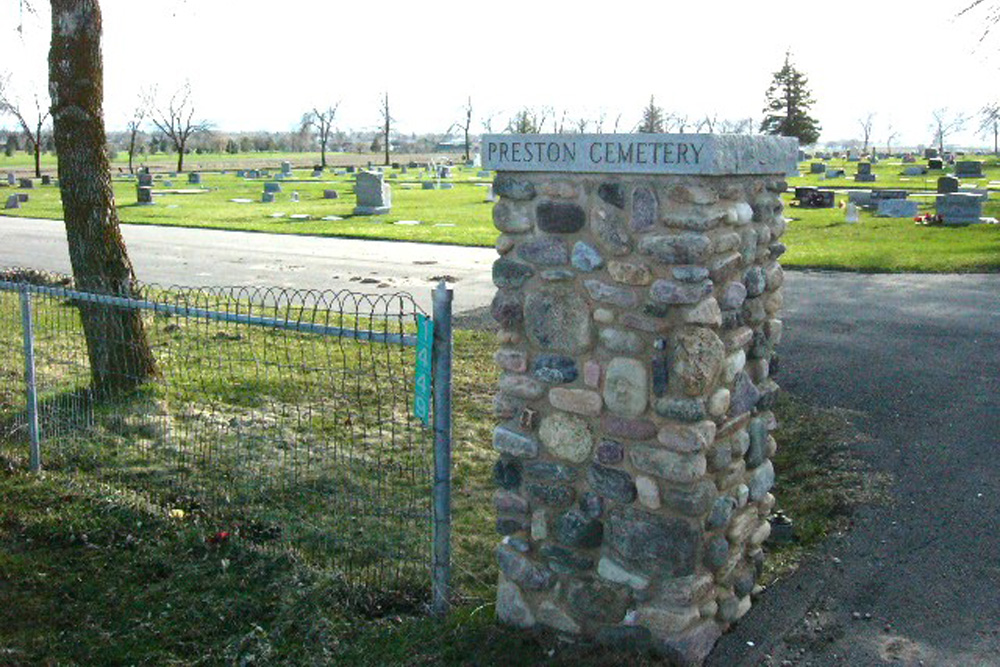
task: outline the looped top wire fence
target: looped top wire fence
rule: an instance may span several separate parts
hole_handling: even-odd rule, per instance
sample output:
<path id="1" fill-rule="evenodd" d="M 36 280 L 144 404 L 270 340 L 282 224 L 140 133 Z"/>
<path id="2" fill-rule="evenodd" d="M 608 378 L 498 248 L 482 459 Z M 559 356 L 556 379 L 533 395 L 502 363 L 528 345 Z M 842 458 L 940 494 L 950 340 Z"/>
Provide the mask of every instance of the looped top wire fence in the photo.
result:
<path id="1" fill-rule="evenodd" d="M 112 297 L 76 292 L 68 278 L 19 268 L 0 272 L 0 371 L 6 380 L 0 390 L 0 446 L 6 457 L 18 460 L 28 433 L 24 400 L 18 291 L 30 293 L 41 449 L 45 467 L 81 471 L 105 483 L 136 490 L 181 520 L 200 522 L 208 534 L 224 532 L 263 548 L 291 549 L 309 562 L 336 571 L 347 591 L 423 601 L 429 593 L 431 535 L 432 433 L 412 417 L 417 305 L 410 294 L 373 295 L 346 291 L 138 286 L 132 295 Z M 99 396 L 94 393 L 81 312 L 87 308 L 138 309 L 159 374 L 123 395 Z"/>

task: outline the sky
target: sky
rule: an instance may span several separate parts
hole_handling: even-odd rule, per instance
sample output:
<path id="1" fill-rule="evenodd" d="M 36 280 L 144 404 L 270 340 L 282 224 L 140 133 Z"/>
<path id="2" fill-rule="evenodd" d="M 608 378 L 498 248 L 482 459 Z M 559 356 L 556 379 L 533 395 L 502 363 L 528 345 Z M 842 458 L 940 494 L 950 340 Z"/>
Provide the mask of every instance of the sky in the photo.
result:
<path id="1" fill-rule="evenodd" d="M 197 116 L 226 131 L 292 130 L 309 108 L 340 103 L 336 124 L 343 129 L 374 130 L 378 124 L 381 94 L 388 92 L 396 130 L 403 133 L 443 133 L 463 117 L 463 106 L 472 99 L 474 132 L 482 132 L 487 119 L 498 132 L 518 109 L 548 107 L 571 124 L 605 115 L 604 130 L 632 131 L 651 95 L 668 112 L 695 118 L 761 118 L 765 90 L 790 50 L 793 62 L 808 78 L 815 102 L 812 111 L 822 126 L 821 142 L 861 139 L 860 119 L 874 113 L 873 139 L 879 146 L 895 131 L 894 146 L 930 144 L 932 113 L 938 109 L 974 117 L 953 138 L 959 145 L 992 145 L 992 138 L 977 137 L 979 108 L 1000 98 L 1000 29 L 981 42 L 986 12 L 955 17 L 971 0 L 843 0 L 825 4 L 797 1 L 704 0 L 696 2 L 618 0 L 599 4 L 557 0 L 431 0 L 381 1 L 276 0 L 103 0 L 106 126 L 112 131 L 125 128 L 141 88 L 155 86 L 162 99 L 190 80 Z M 20 18 L 17 0 L 5 0 L 0 6 L 0 66 L 23 97 L 44 89 L 49 28 L 46 2 L 34 1 L 38 14 L 24 13 L 22 37 L 14 29 Z"/>

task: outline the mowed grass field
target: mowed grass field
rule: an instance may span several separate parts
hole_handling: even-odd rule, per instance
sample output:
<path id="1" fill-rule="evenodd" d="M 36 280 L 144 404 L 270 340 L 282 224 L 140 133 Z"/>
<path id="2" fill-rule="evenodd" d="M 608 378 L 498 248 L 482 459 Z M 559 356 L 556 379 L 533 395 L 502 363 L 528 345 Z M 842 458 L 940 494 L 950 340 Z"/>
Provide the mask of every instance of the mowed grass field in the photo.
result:
<path id="1" fill-rule="evenodd" d="M 454 166 L 450 189 L 423 189 L 423 181 L 437 181 L 421 169 L 386 170 L 386 182 L 392 186 L 392 211 L 382 216 L 354 216 L 353 174 L 326 171 L 321 178 L 311 178 L 311 169 L 295 169 L 293 179 L 282 180 L 276 203 L 260 203 L 264 180 L 237 178 L 234 170 L 202 172 L 202 186 L 188 185 L 186 172 L 171 177 L 162 164 L 155 180 L 155 205 L 136 205 L 135 182 L 116 174 L 114 184 L 121 220 L 126 223 L 194 227 L 277 233 L 383 239 L 491 247 L 498 234 L 491 221 L 492 204 L 486 200 L 491 177 L 481 176 L 479 168 Z M 990 272 L 1000 270 L 1000 225 L 953 227 L 916 225 L 912 219 L 878 218 L 864 211 L 859 224 L 847 224 L 843 208 L 849 189 L 900 188 L 909 190 L 919 203 L 921 213 L 933 213 L 937 178 L 946 171 L 931 171 L 921 176 L 904 176 L 902 160 L 885 160 L 875 165 L 876 183 L 854 183 L 855 163 L 831 159 L 829 167 L 845 169 L 845 177 L 833 179 L 809 173 L 809 161 L 801 165 L 803 176 L 789 178 L 789 192 L 784 195 L 790 222 L 784 241 L 789 248 L 782 261 L 786 267 L 835 269 L 871 272 Z M 37 185 L 21 209 L 3 212 L 9 215 L 58 219 L 63 215 L 57 187 Z M 822 210 L 801 209 L 793 204 L 793 187 L 811 185 L 836 189 L 838 208 Z M 962 186 L 1000 191 L 1000 165 L 989 159 L 981 179 L 962 179 Z M 992 193 L 983 215 L 1000 218 L 1000 195 Z M 324 199 L 323 192 L 329 188 L 338 191 L 339 199 Z M 275 154 L 272 173 L 277 173 L 282 155 Z M 0 187 L 1 198 L 15 190 Z M 310 161 L 300 153 L 295 164 Z M 186 189 L 200 189 L 192 193 L 178 193 Z M 397 156 L 404 164 L 410 156 Z M 299 201 L 292 201 L 292 193 L 298 193 Z M 232 199 L 250 200 L 239 204 Z"/>

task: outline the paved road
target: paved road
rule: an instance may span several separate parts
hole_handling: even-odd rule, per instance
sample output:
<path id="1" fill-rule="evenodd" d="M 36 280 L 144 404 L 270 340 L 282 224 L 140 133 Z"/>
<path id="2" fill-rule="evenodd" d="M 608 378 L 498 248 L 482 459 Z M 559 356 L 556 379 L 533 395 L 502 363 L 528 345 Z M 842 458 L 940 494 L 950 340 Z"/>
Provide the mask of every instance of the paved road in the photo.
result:
<path id="1" fill-rule="evenodd" d="M 427 244 L 295 236 L 140 225 L 122 225 L 122 231 L 138 278 L 147 283 L 190 286 L 268 286 L 322 289 L 351 289 L 370 292 L 410 291 L 424 309 L 430 309 L 430 290 L 443 275 L 456 287 L 454 308 L 458 313 L 489 302 L 494 292 L 490 270 L 497 253 L 490 249 Z M 0 266 L 20 266 L 70 273 L 63 223 L 57 221 L 0 216 Z"/>
<path id="2" fill-rule="evenodd" d="M 734 633 L 727 635 L 712 656 L 712 666 L 755 665 L 770 653 L 793 663 L 871 665 L 892 657 L 911 665 L 1000 665 L 1000 296 L 1000 275 L 864 275 L 821 272 L 788 272 L 780 385 L 815 404 L 859 411 L 858 426 L 873 438 L 858 447 L 858 453 L 877 468 L 895 476 L 892 505 L 864 509 L 845 539 L 831 542 L 817 559 L 767 592 Z M 801 634 L 806 612 L 818 612 L 823 631 L 808 633 L 818 638 L 801 657 L 779 639 Z"/>
<path id="3" fill-rule="evenodd" d="M 829 542 L 815 559 L 763 595 L 735 631 L 724 637 L 708 662 L 715 666 L 755 665 L 774 655 L 774 663 L 870 665 L 890 660 L 912 665 L 1000 665 L 1000 284 L 1000 275 L 874 275 L 788 271 L 780 384 L 815 404 L 858 411 L 858 427 L 872 438 L 857 446 L 857 453 L 876 468 L 894 475 L 893 503 L 862 510 L 847 537 Z M 266 284 L 308 287 L 358 286 L 352 277 L 376 277 L 390 287 L 362 286 L 377 289 L 414 289 L 431 284 L 430 277 L 447 274 L 456 277 L 456 305 L 459 312 L 487 304 L 492 295 L 489 273 L 493 250 L 130 226 L 123 230 L 139 275 L 146 282 L 189 284 Z M 60 224 L 0 217 L 1 263 L 66 271 L 68 267 Z"/>

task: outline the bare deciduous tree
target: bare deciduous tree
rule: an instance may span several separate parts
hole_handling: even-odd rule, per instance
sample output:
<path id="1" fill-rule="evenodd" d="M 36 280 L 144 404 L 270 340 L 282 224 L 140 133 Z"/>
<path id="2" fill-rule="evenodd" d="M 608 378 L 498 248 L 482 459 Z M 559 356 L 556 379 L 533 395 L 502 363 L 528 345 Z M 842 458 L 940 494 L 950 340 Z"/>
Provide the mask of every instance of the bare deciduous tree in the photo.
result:
<path id="1" fill-rule="evenodd" d="M 709 133 L 714 133 L 719 122 L 717 114 L 707 114 L 700 120 L 695 122 L 695 132 L 700 133 L 705 129 Z"/>
<path id="2" fill-rule="evenodd" d="M 862 154 L 867 153 L 874 123 L 874 118 L 876 114 L 873 112 L 869 112 L 865 115 L 857 120 L 862 130 L 863 136 L 863 141 Z"/>
<path id="3" fill-rule="evenodd" d="M 998 144 L 998 138 L 1000 138 L 1000 104 L 994 102 L 986 105 L 980 110 L 979 115 L 980 119 L 979 132 L 980 136 L 987 136 L 992 135 L 994 143 L 994 155 L 1000 155 L 1000 144 Z"/>
<path id="4" fill-rule="evenodd" d="M 51 0 L 52 28 L 49 58 L 49 82 L 52 101 L 53 132 L 58 155 L 58 176 L 70 259 L 77 287 L 82 290 L 127 297 L 136 294 L 135 275 L 121 235 L 111 182 L 103 117 L 103 66 L 101 50 L 102 19 L 98 0 Z M 139 310 L 80 303 L 79 308 L 87 346 L 93 386 L 99 397 L 133 388 L 157 373 Z"/>
<path id="5" fill-rule="evenodd" d="M 171 97 L 165 108 L 153 109 L 151 120 L 154 124 L 166 137 L 171 143 L 178 154 L 177 172 L 183 171 L 183 161 L 187 143 L 192 135 L 210 130 L 211 124 L 204 120 L 195 121 L 195 108 L 192 98 L 192 93 L 190 82 L 186 82 Z"/>
<path id="6" fill-rule="evenodd" d="M 937 143 L 939 151 L 943 154 L 945 139 L 951 134 L 964 128 L 967 119 L 964 114 L 952 114 L 946 106 L 935 110 L 932 113 L 933 120 L 929 127 L 933 133 L 933 141 Z"/>
<path id="7" fill-rule="evenodd" d="M 11 76 L 7 74 L 0 77 L 0 115 L 12 115 L 23 132 L 28 142 L 28 147 L 33 151 L 35 166 L 35 177 L 41 177 L 40 158 L 42 146 L 42 130 L 51 113 L 49 107 L 37 93 L 32 95 L 34 112 L 28 112 L 28 105 L 24 104 L 15 92 L 11 83 Z"/>
<path id="8" fill-rule="evenodd" d="M 449 135 L 454 127 L 463 130 L 464 141 L 465 161 L 470 160 L 471 152 L 471 146 L 470 131 L 472 123 L 473 108 L 470 96 L 465 106 L 462 107 L 463 117 L 461 120 L 454 123 L 449 127 L 448 131 Z"/>
<path id="9" fill-rule="evenodd" d="M 891 122 L 887 125 L 886 132 L 886 151 L 889 155 L 892 153 L 891 149 L 892 143 L 899 137 L 899 133 L 894 127 Z"/>
<path id="10" fill-rule="evenodd" d="M 301 122 L 302 128 L 310 128 L 316 131 L 319 144 L 321 148 L 321 166 L 325 169 L 327 165 L 326 156 L 327 147 L 333 130 L 333 125 L 340 102 L 338 102 L 322 110 L 317 106 L 303 115 Z"/>
<path id="11" fill-rule="evenodd" d="M 381 107 L 380 111 L 382 119 L 381 123 L 382 133 L 384 144 L 384 166 L 390 166 L 390 134 L 391 126 L 395 119 L 390 114 L 389 96 L 387 90 L 383 95 Z"/>
<path id="12" fill-rule="evenodd" d="M 145 121 L 151 111 L 153 104 L 152 92 L 147 89 L 141 89 L 130 120 L 127 126 L 127 130 L 129 134 L 129 146 L 128 150 L 129 160 L 128 165 L 130 173 L 134 173 L 133 161 L 136 148 L 137 137 L 142 125 Z"/>

